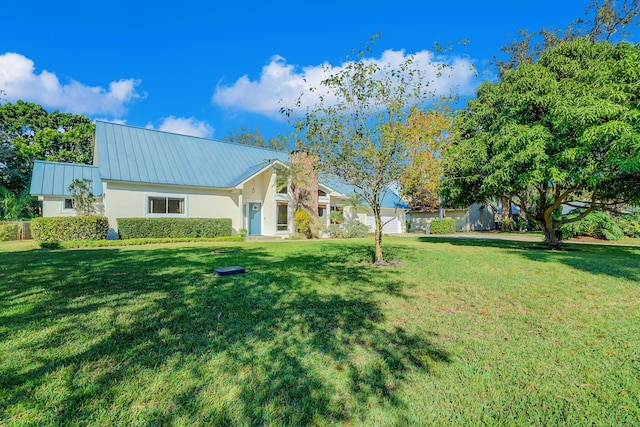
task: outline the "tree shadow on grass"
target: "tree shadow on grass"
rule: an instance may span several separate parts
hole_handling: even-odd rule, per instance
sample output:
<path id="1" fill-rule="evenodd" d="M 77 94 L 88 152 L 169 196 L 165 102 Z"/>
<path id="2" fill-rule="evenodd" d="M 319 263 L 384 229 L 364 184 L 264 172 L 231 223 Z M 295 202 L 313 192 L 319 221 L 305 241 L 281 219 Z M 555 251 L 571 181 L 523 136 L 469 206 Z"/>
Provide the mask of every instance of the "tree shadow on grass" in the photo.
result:
<path id="1" fill-rule="evenodd" d="M 403 296 L 392 269 L 380 269 L 359 262 L 369 256 L 369 246 L 335 244 L 316 249 L 238 245 L 234 244 L 176 248 L 39 251 L 0 254 L 6 277 L 0 288 L 0 336 L 4 343 L 0 348 L 0 404 L 1 422 L 11 423 L 17 416 L 32 417 L 34 424 L 71 424 L 80 422 L 143 425 L 156 425 L 179 419 L 188 424 L 304 425 L 362 421 L 367 415 L 362 406 L 374 404 L 402 407 L 403 401 L 397 390 L 402 387 L 410 370 L 428 375 L 432 363 L 449 363 L 450 355 L 433 342 L 435 338 L 386 324 L 383 299 Z M 212 268 L 242 264 L 248 273 L 240 276 L 214 277 Z"/>
<path id="2" fill-rule="evenodd" d="M 442 243 L 457 246 L 493 248 L 512 251 L 529 260 L 540 262 L 558 262 L 575 269 L 594 274 L 599 274 L 636 281 L 640 281 L 640 248 L 629 246 L 616 245 L 563 243 L 563 250 L 548 250 L 544 242 L 527 242 L 508 240 L 469 238 L 438 238 L 420 237 L 418 241 L 428 243 Z"/>

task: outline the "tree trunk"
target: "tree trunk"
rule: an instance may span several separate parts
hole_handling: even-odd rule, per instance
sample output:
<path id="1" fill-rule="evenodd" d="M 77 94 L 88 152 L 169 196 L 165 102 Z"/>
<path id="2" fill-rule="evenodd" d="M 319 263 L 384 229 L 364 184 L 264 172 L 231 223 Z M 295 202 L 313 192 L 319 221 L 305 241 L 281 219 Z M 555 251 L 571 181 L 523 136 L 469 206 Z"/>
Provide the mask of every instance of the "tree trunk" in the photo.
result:
<path id="1" fill-rule="evenodd" d="M 501 196 L 502 214 L 502 231 L 512 231 L 509 230 L 511 219 L 511 199 L 507 196 Z"/>
<path id="2" fill-rule="evenodd" d="M 383 233 L 382 221 L 381 220 L 380 211 L 374 208 L 375 226 L 375 246 L 374 263 L 378 264 L 383 262 L 382 241 Z"/>
<path id="3" fill-rule="evenodd" d="M 551 250 L 556 250 L 560 249 L 560 241 L 558 238 L 553 221 L 545 221 L 543 229 L 545 237 L 545 241 Z"/>

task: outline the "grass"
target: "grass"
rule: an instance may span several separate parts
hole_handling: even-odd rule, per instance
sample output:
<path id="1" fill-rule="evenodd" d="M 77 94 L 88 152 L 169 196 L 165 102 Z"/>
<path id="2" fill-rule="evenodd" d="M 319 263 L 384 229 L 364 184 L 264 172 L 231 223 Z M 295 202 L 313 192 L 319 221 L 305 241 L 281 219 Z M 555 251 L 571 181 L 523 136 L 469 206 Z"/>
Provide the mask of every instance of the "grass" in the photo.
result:
<path id="1" fill-rule="evenodd" d="M 33 242 L 0 242 L 0 425 L 187 425 L 630 425 L 640 424 L 640 247 L 568 244 L 565 251 L 546 252 L 538 243 L 438 237 L 385 238 L 386 256 L 400 262 L 392 267 L 371 267 L 372 240 L 261 243 L 211 242 L 61 250 L 38 249 Z M 244 276 L 214 277 L 212 268 L 240 264 L 248 270 Z"/>

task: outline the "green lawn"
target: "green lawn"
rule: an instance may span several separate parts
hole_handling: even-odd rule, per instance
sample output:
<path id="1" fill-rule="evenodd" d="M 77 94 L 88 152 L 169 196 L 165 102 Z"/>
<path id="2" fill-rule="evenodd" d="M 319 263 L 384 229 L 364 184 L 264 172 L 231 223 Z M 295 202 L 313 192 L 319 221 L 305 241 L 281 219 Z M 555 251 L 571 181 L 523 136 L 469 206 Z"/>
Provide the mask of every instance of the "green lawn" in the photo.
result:
<path id="1" fill-rule="evenodd" d="M 372 240 L 259 243 L 187 243 L 110 248 L 59 250 L 36 249 L 35 243 L 0 243 L 0 425 L 7 425 L 154 425 L 503 425 L 638 425 L 640 421 L 640 247 L 568 244 L 565 251 L 547 252 L 537 243 L 472 239 L 414 237 L 384 239 L 386 255 L 400 264 L 390 267 L 370 266 Z M 243 276 L 214 277 L 213 267 L 243 265 L 248 273 Z"/>

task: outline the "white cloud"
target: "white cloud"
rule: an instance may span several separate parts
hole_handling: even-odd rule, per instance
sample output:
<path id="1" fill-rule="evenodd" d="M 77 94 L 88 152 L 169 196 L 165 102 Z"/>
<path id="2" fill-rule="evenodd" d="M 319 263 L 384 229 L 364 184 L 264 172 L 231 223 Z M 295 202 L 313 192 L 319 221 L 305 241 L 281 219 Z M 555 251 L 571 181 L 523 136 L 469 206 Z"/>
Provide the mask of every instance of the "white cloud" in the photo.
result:
<path id="1" fill-rule="evenodd" d="M 158 130 L 174 133 L 206 138 L 212 138 L 214 133 L 214 128 L 206 122 L 198 120 L 193 117 L 185 118 L 170 116 L 164 118 L 162 122 L 157 129 Z M 156 129 L 152 124 L 148 124 L 146 127 L 150 129 Z"/>
<path id="2" fill-rule="evenodd" d="M 145 98 L 144 94 L 138 93 L 136 89 L 141 80 L 133 79 L 123 79 L 109 83 L 108 89 L 98 86 L 89 86 L 75 80 L 71 80 L 67 83 L 61 83 L 55 73 L 44 70 L 38 74 L 35 70 L 34 62 L 22 55 L 10 52 L 0 55 L 0 88 L 6 92 L 5 97 L 11 101 L 22 100 L 36 103 L 48 108 L 54 108 L 77 114 L 105 114 L 117 116 L 126 113 L 126 105 L 137 99 Z"/>
<path id="3" fill-rule="evenodd" d="M 284 115 L 279 112 L 281 107 L 294 108 L 296 101 L 301 94 L 305 94 L 303 100 L 307 105 L 316 104 L 322 94 L 317 91 L 310 93 L 309 88 L 321 89 L 321 82 L 331 74 L 338 72 L 345 67 L 331 67 L 326 63 L 297 69 L 294 65 L 288 64 L 282 56 L 273 56 L 268 64 L 263 67 L 260 77 L 256 80 L 252 80 L 246 75 L 239 78 L 231 85 L 218 84 L 212 98 L 213 103 L 219 106 L 263 115 L 277 119 L 284 119 Z M 429 90 L 440 96 L 449 94 L 454 91 L 461 96 L 471 95 L 479 84 L 475 79 L 476 74 L 471 59 L 459 57 L 444 58 L 436 56 L 427 50 L 413 54 L 414 65 L 422 71 L 426 81 L 430 81 Z M 411 56 L 402 51 L 386 50 L 380 58 L 368 60 L 383 68 L 396 68 Z M 331 102 L 331 98 L 325 95 L 325 102 Z"/>

